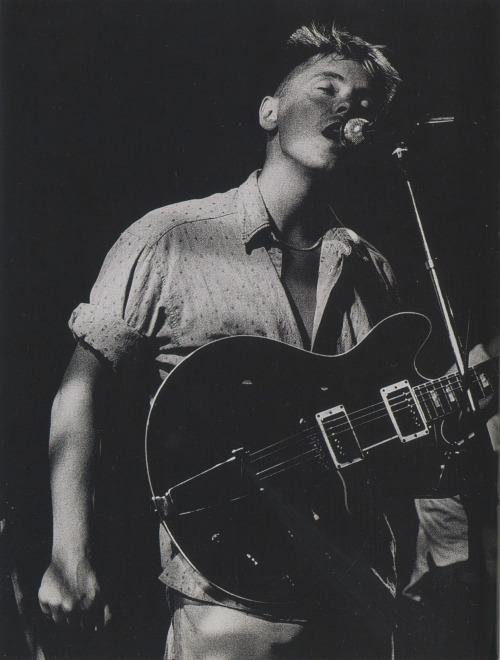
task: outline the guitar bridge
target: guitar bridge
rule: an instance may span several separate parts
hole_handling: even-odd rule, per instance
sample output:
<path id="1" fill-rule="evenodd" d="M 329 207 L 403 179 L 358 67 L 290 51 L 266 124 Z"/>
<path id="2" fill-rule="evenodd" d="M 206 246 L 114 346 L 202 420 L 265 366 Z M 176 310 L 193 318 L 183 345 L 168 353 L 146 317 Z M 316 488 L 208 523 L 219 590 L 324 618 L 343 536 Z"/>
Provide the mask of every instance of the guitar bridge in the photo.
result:
<path id="1" fill-rule="evenodd" d="M 395 429 L 401 442 L 405 443 L 428 434 L 429 432 L 422 410 L 410 386 L 409 381 L 405 380 L 380 389 L 380 391 L 384 402 Z"/>
<path id="2" fill-rule="evenodd" d="M 329 455 L 333 461 L 336 468 L 341 469 L 348 466 L 363 460 L 364 456 L 348 416 L 343 405 L 340 405 L 316 414 L 315 416 L 326 444 Z"/>

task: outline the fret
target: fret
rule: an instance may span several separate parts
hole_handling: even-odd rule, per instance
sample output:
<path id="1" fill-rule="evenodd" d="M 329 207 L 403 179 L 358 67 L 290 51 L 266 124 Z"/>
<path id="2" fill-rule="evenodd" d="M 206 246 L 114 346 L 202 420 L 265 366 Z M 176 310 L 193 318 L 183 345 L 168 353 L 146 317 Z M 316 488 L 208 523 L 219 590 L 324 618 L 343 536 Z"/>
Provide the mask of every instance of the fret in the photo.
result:
<path id="1" fill-rule="evenodd" d="M 426 400 L 422 398 L 421 400 L 418 396 L 417 396 L 426 416 L 427 421 L 429 421 L 433 419 L 433 415 L 431 412 Z"/>
<path id="2" fill-rule="evenodd" d="M 431 393 L 431 396 L 437 408 L 439 408 L 442 414 L 446 414 L 452 411 L 449 400 L 447 399 L 445 391 L 442 386 L 440 387 L 435 387 Z"/>
<path id="3" fill-rule="evenodd" d="M 482 385 L 483 389 L 486 390 L 487 388 L 491 388 L 491 385 L 485 375 L 486 374 L 481 373 L 480 375 L 479 373 L 479 380 Z M 486 393 L 489 394 L 489 393 L 490 392 Z"/>
<path id="4" fill-rule="evenodd" d="M 426 412 L 429 421 L 434 421 L 454 411 L 460 410 L 461 406 L 457 394 L 462 392 L 461 384 L 459 378 L 455 375 L 442 377 L 422 384 L 414 388 L 414 390 L 419 402 Z"/>
<path id="5" fill-rule="evenodd" d="M 415 394 L 420 404 L 424 407 L 428 417 L 427 418 L 428 421 L 432 421 L 438 417 L 437 411 L 433 403 L 432 399 L 429 395 L 428 387 L 428 383 L 424 383 L 414 388 Z"/>
<path id="6" fill-rule="evenodd" d="M 436 410 L 441 409 L 442 409 L 442 406 L 438 395 L 436 390 L 434 389 L 430 391 L 430 395 Z"/>
<path id="7" fill-rule="evenodd" d="M 461 406 L 459 400 L 457 393 L 462 393 L 462 389 L 460 379 L 452 376 L 445 376 L 439 379 L 440 383 L 440 391 L 443 396 L 443 400 L 445 400 L 448 407 L 448 413 L 459 410 Z M 456 387 L 452 386 L 454 381 Z"/>
<path id="8" fill-rule="evenodd" d="M 462 380 L 458 373 L 455 373 L 448 377 L 449 384 L 453 391 L 457 400 L 458 404 L 458 408 L 460 408 L 460 400 L 463 394 L 463 385 Z"/>
<path id="9" fill-rule="evenodd" d="M 459 409 L 460 405 L 453 389 L 449 383 L 445 386 L 445 388 L 446 394 L 450 403 L 450 407 L 456 406 L 456 409 Z"/>
<path id="10" fill-rule="evenodd" d="M 463 396 L 464 392 L 461 378 L 458 373 L 454 373 L 423 383 L 412 389 L 428 421 L 434 421 L 464 407 Z M 475 391 L 475 398 L 482 401 L 493 395 L 497 390 L 498 373 L 495 359 L 491 359 L 470 369 L 471 379 L 471 386 Z"/>
<path id="11" fill-rule="evenodd" d="M 487 396 L 486 392 L 486 388 L 490 385 L 486 377 L 483 373 L 477 374 L 476 373 L 475 369 L 472 369 L 473 372 L 476 377 L 475 376 L 474 382 L 479 385 L 483 398 Z"/>
<path id="12" fill-rule="evenodd" d="M 494 394 L 495 389 L 487 374 L 482 371 L 478 373 L 477 368 L 472 369 L 475 377 L 475 381 L 479 386 L 484 397 Z"/>
<path id="13" fill-rule="evenodd" d="M 441 388 L 446 397 L 449 408 L 448 413 L 458 411 L 463 407 L 461 402 L 463 394 L 463 390 L 461 378 L 455 373 L 448 376 L 444 376 L 440 380 L 444 382 Z"/>
<path id="14" fill-rule="evenodd" d="M 496 360 L 493 359 L 478 365 L 477 365 L 471 369 L 472 375 L 473 386 L 476 390 L 476 397 L 479 401 L 483 401 L 493 395 L 498 389 L 498 374 L 496 366 Z"/>

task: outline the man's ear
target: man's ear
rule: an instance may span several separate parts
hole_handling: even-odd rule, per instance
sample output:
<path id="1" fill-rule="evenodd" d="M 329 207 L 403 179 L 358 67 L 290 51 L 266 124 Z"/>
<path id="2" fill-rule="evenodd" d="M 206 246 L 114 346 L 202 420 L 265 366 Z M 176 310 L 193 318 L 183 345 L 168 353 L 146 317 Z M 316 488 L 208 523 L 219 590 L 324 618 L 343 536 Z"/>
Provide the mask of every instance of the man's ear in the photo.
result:
<path id="1" fill-rule="evenodd" d="M 267 131 L 271 131 L 275 130 L 277 126 L 278 106 L 279 103 L 277 97 L 266 96 L 262 101 L 259 111 L 259 122 L 262 128 Z"/>

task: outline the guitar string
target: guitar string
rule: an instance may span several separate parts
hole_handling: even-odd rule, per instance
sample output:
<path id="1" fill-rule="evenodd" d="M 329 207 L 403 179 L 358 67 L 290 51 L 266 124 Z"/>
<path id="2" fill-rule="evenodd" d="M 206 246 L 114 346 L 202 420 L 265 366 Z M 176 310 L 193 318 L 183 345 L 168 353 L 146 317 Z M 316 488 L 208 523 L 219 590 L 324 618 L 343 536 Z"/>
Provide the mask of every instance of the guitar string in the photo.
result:
<path id="1" fill-rule="evenodd" d="M 369 408 L 373 408 L 372 413 L 386 412 L 386 408 L 385 403 L 379 403 L 359 411 L 355 411 L 349 416 L 353 429 L 360 425 L 353 423 L 366 417 L 366 414 L 357 414 L 363 412 Z M 442 394 L 447 394 L 447 390 L 451 389 L 453 393 L 458 391 L 462 391 L 461 383 L 458 378 L 451 378 L 447 378 L 447 385 L 434 388 Z M 439 418 L 442 414 L 436 409 L 435 400 L 430 394 L 426 396 L 422 387 L 420 390 L 416 395 L 419 403 L 431 402 L 434 409 L 434 413 L 429 420 L 430 422 L 434 418 Z M 391 409 L 396 413 L 401 411 L 405 405 L 405 393 L 392 398 L 391 403 Z M 449 412 L 453 412 L 452 404 L 446 395 L 446 400 L 450 409 Z M 330 431 L 333 427 L 334 422 L 324 424 Z M 396 407 L 400 402 L 403 403 L 403 407 Z M 453 379 L 458 386 L 453 388 Z M 445 405 L 439 406 L 445 411 Z M 438 401 L 442 402 L 438 394 Z"/>
<path id="2" fill-rule="evenodd" d="M 266 472 L 270 472 L 264 478 L 270 478 L 291 468 L 300 465 L 304 462 L 308 462 L 314 458 L 318 458 L 322 456 L 322 452 L 317 448 L 317 438 L 315 438 L 309 443 L 311 448 L 299 454 L 294 455 L 285 460 L 284 460 L 279 463 L 275 463 L 266 468 L 263 469 L 256 473 L 257 477 Z M 299 460 L 311 453 L 313 450 L 313 456 L 305 460 Z M 337 433 L 337 437 L 347 431 L 347 430 Z M 281 468 L 278 470 L 275 468 Z M 258 459 L 255 461 L 263 459 Z"/>
<path id="3" fill-rule="evenodd" d="M 308 435 L 303 437 L 299 437 L 288 443 L 283 447 L 276 448 L 264 455 L 258 457 L 254 457 L 250 454 L 250 459 L 252 463 L 256 463 L 260 461 L 264 461 L 276 453 L 283 452 L 296 446 L 297 444 L 311 440 L 315 440 L 313 433 L 309 433 Z"/>
<path id="4" fill-rule="evenodd" d="M 445 400 L 450 409 L 449 412 L 453 412 L 453 403 L 448 396 L 450 389 L 454 395 L 457 392 L 463 393 L 461 381 L 457 376 L 451 376 L 449 377 L 442 377 L 444 380 L 443 384 L 433 387 L 433 391 L 436 395 L 441 409 L 445 409 L 447 407 L 441 403 Z M 426 396 L 424 388 L 428 388 L 430 384 L 425 383 L 413 388 L 413 390 L 418 390 L 416 397 L 419 403 L 424 403 L 428 401 L 432 402 L 437 417 L 441 416 L 436 407 L 434 398 L 431 393 Z M 356 412 L 362 412 L 368 408 L 364 408 L 351 414 L 349 418 L 354 421 L 361 419 L 365 415 L 357 415 Z M 377 412 L 386 409 L 385 404 L 375 404 Z M 439 393 L 444 394 L 443 398 L 439 398 Z M 393 397 L 392 401 L 397 400 L 397 397 Z M 395 412 L 399 411 L 392 407 Z M 432 418 L 428 421 L 433 421 Z M 399 396 L 405 396 L 404 394 Z"/>
<path id="5" fill-rule="evenodd" d="M 253 453 L 252 456 L 257 456 L 259 453 L 267 455 L 274 453 L 279 450 L 279 445 L 286 444 L 295 438 L 300 440 L 307 431 L 311 429 L 316 430 L 316 427 L 309 427 L 295 434 Z M 372 413 L 383 412 L 385 414 L 377 417 L 370 417 L 363 422 L 352 426 L 352 429 L 384 417 L 387 411 L 385 404 L 373 404 L 361 410 L 366 410 L 370 408 L 376 408 Z M 351 427 L 348 422 L 337 423 L 334 421 L 323 425 L 326 430 L 335 430 L 337 435 L 344 432 L 350 431 Z M 403 405 L 398 408 L 393 404 L 392 409 L 396 413 L 401 411 L 404 407 L 408 407 L 404 400 L 404 395 L 400 395 L 398 398 L 403 398 Z M 354 413 L 350 416 L 350 420 L 356 421 L 369 416 L 365 415 L 357 415 Z M 438 419 L 443 414 L 438 414 L 436 409 L 433 418 Z M 426 399 L 432 400 L 431 395 Z M 461 390 L 461 387 L 457 387 L 456 390 Z M 446 379 L 452 381 L 452 378 Z M 454 379 L 458 382 L 458 378 Z"/>
<path id="6" fill-rule="evenodd" d="M 311 441 L 309 441 L 309 445 L 312 447 L 313 453 L 313 457 L 303 458 L 311 453 L 311 448 L 301 453 L 293 455 L 287 459 L 278 463 L 274 463 L 258 472 L 255 474 L 260 475 L 265 472 L 267 472 L 265 478 L 270 478 L 284 471 L 310 461 L 323 455 L 317 448 L 317 437 Z M 336 435 L 340 435 L 347 431 L 342 431 Z"/>
<path id="7" fill-rule="evenodd" d="M 313 446 L 313 450 L 310 449 L 298 455 L 293 456 L 273 466 L 270 466 L 258 473 L 259 475 L 268 472 L 265 478 L 269 478 L 286 470 L 301 464 L 300 458 L 304 462 L 312 460 L 320 455 L 317 451 L 316 453 Z M 349 428 L 338 431 L 337 436 L 350 430 Z M 304 457 L 311 453 L 313 451 L 313 456 L 304 460 Z M 313 444 L 316 444 L 316 437 L 313 435 Z M 277 449 L 270 453 L 276 453 Z M 309 433 L 309 438 L 312 436 Z M 445 380 L 452 380 L 447 378 Z"/>
<path id="8" fill-rule="evenodd" d="M 375 417 L 372 415 L 379 413 L 388 413 L 385 404 L 381 404 L 369 415 L 356 415 L 357 410 L 347 419 L 353 422 L 358 422 L 362 419 L 366 420 L 352 425 L 352 430 L 370 421 L 374 421 L 382 416 Z M 411 403 L 408 403 L 404 394 L 392 398 L 391 403 L 391 410 L 395 413 L 400 412 L 406 408 L 412 408 Z M 433 396 L 424 397 L 417 397 L 419 403 L 429 401 L 433 403 L 434 413 L 428 421 L 434 421 L 444 414 L 438 411 L 435 404 Z M 335 430 L 335 421 L 324 424 L 324 427 L 328 430 Z M 458 387 L 453 391 L 462 391 L 462 387 Z M 351 428 L 348 421 L 341 422 Z M 444 406 L 440 406 L 446 415 L 447 413 Z M 449 402 L 450 410 L 447 412 L 454 412 Z M 341 423 L 338 427 L 340 429 Z"/>
<path id="9" fill-rule="evenodd" d="M 281 444 L 282 446 L 285 442 L 285 448 L 296 444 L 304 440 L 311 439 L 316 439 L 316 436 L 319 429 L 316 427 L 309 427 L 298 433 L 297 433 L 262 449 L 249 454 L 249 458 L 254 462 L 264 459 L 273 454 L 282 450 Z M 264 450 L 269 450 L 263 455 L 259 456 L 256 454 L 261 454 Z"/>
<path id="10" fill-rule="evenodd" d="M 377 403 L 356 411 L 350 416 L 350 420 L 356 421 L 364 418 L 365 417 L 369 417 L 369 422 L 373 419 L 380 419 L 380 416 L 370 418 L 370 414 L 376 414 L 380 412 L 388 413 L 385 404 Z M 251 456 L 256 456 L 270 450 L 275 451 L 279 445 L 302 438 L 304 434 L 311 430 L 317 430 L 317 426 L 311 426 L 305 428 L 294 434 L 252 453 Z M 323 426 L 326 430 L 336 430 L 341 428 L 343 424 L 350 428 L 349 424 L 346 422 L 339 422 L 341 423 L 335 421 L 324 423 Z M 356 415 L 357 412 L 362 412 L 371 408 L 373 413 L 361 415 Z M 395 410 L 397 412 L 403 408 L 399 408 Z M 358 424 L 353 428 L 357 428 Z M 364 424 L 368 422 L 363 422 Z"/>
<path id="11" fill-rule="evenodd" d="M 275 469 L 275 471 L 270 474 L 266 475 L 263 479 L 269 479 L 290 469 L 293 467 L 297 467 L 297 465 L 302 465 L 305 463 L 311 462 L 316 459 L 320 457 L 319 451 L 316 454 L 302 461 L 297 464 L 291 465 L 281 464 L 284 466 L 274 466 L 277 467 L 281 467 L 281 469 Z M 256 472 L 255 475 L 260 478 L 261 472 Z"/>
<path id="12" fill-rule="evenodd" d="M 351 425 L 353 430 L 368 423 L 382 418 L 387 415 L 387 410 L 384 404 L 375 404 L 364 409 L 375 408 L 370 415 L 350 415 L 350 421 L 356 421 L 359 423 Z M 301 439 L 309 429 L 317 430 L 317 427 L 308 427 L 295 434 L 253 453 L 252 456 L 256 456 L 260 453 L 266 456 L 279 450 L 282 444 L 290 444 L 290 441 L 295 442 Z M 322 425 L 326 431 L 335 431 L 337 435 L 351 430 L 351 426 L 348 421 L 339 422 L 336 420 Z M 392 410 L 396 413 L 408 407 L 403 394 L 398 397 L 394 397 L 393 401 L 397 398 L 402 399 L 402 405 L 396 406 L 393 402 Z M 378 412 L 385 413 L 381 415 L 373 416 Z M 440 418 L 436 410 L 434 417 Z M 358 422 L 362 418 L 368 418 L 363 422 Z"/>
<path id="13" fill-rule="evenodd" d="M 289 449 L 300 441 L 303 440 L 310 440 L 312 434 L 309 434 L 309 438 L 303 437 L 297 438 L 291 443 L 287 443 L 284 448 L 278 447 L 264 455 L 256 458 L 252 460 L 252 463 L 269 459 L 271 455 L 281 451 Z M 347 428 L 340 428 L 341 425 L 337 426 L 335 435 L 337 439 L 344 434 L 351 431 L 351 427 L 347 425 Z M 357 427 L 364 425 L 377 419 L 382 419 L 385 415 L 380 415 L 380 416 L 357 425 Z M 318 429 L 315 429 L 316 433 L 312 438 L 312 444 L 316 444 L 319 436 Z M 288 460 L 294 460 L 305 453 L 290 457 Z M 265 469 L 272 469 L 273 466 Z M 276 466 L 281 465 L 279 462 Z"/>
<path id="14" fill-rule="evenodd" d="M 349 420 L 355 422 L 368 416 L 365 414 L 357 414 L 373 408 L 372 413 L 385 412 L 387 411 L 385 404 L 379 402 L 353 412 L 349 417 Z M 441 392 L 445 393 L 447 389 L 451 389 L 453 392 L 462 391 L 460 379 L 456 376 L 451 375 L 451 376 L 440 377 L 444 382 L 449 381 L 445 387 L 440 386 Z M 433 403 L 434 410 L 434 414 L 429 421 L 434 421 L 433 418 L 438 419 L 442 414 L 438 412 L 434 404 L 434 400 L 431 395 L 425 396 L 423 388 L 429 386 L 430 384 L 424 383 L 413 388 L 422 390 L 422 395 L 417 398 L 420 403 L 430 401 Z M 295 434 L 255 452 L 254 455 L 256 455 L 282 443 L 285 443 L 294 438 L 300 436 L 310 428 L 315 429 L 317 427 L 308 427 Z M 334 421 L 323 424 L 324 428 L 328 430 L 335 430 L 336 419 Z M 405 406 L 398 408 L 393 404 L 392 409 L 394 412 L 398 412 L 404 408 Z M 403 404 L 405 404 L 404 399 L 404 394 L 402 394 L 397 397 L 393 397 L 393 401 L 398 398 L 403 398 Z M 380 419 L 380 417 L 376 417 L 361 423 L 363 424 L 376 419 Z M 459 386 L 455 388 L 449 386 L 453 385 L 453 380 Z M 352 427 L 353 429 L 360 425 L 358 424 Z M 336 427 L 340 429 L 341 424 Z M 453 412 L 452 407 L 449 412 Z M 349 423 L 343 422 L 344 424 Z M 435 389 L 440 389 L 436 387 Z"/>
<path id="15" fill-rule="evenodd" d="M 316 426 L 312 426 L 304 429 L 300 432 L 276 442 L 249 455 L 257 461 L 261 458 L 265 458 L 274 453 L 281 450 L 282 445 L 290 446 L 304 439 L 309 432 L 312 431 L 317 433 L 320 429 Z M 347 422 L 342 422 L 338 423 L 332 422 L 327 424 L 323 424 L 323 428 L 327 431 L 334 431 L 337 436 L 347 432 L 351 431 L 351 425 Z M 387 411 L 385 407 L 378 411 L 386 414 L 375 416 L 371 415 L 363 422 L 359 423 L 352 427 L 354 429 L 376 420 L 381 419 L 387 415 Z M 398 412 L 408 406 L 401 406 L 395 410 Z"/>
<path id="16" fill-rule="evenodd" d="M 251 454 L 252 456 L 262 452 L 265 452 L 277 446 L 287 442 L 296 438 L 300 438 L 306 433 L 311 430 L 316 430 L 318 426 L 310 426 L 302 429 L 298 432 L 259 450 L 257 450 Z M 360 410 L 359 412 L 373 408 L 373 412 L 380 412 L 386 410 L 385 405 L 378 403 L 369 406 Z M 356 417 L 354 412 L 350 419 L 361 419 L 367 415 L 360 415 Z M 324 428 L 330 428 L 331 424 L 335 422 L 331 422 L 329 423 L 323 424 Z"/>
<path id="17" fill-rule="evenodd" d="M 306 439 L 305 429 L 303 433 L 295 434 L 295 438 L 287 438 L 274 444 L 266 449 L 254 454 L 260 453 L 260 457 L 255 455 L 254 461 L 267 459 L 272 455 L 280 451 L 292 448 L 298 442 Z M 334 424 L 325 425 L 325 430 L 334 430 L 337 438 L 342 435 L 351 431 L 351 426 L 346 422 L 344 422 L 335 426 Z M 376 417 L 372 416 L 364 422 L 356 424 L 355 428 L 365 425 L 386 416 L 387 413 L 384 409 L 384 415 L 380 415 Z M 394 408 L 396 412 L 401 410 L 408 406 L 403 405 L 398 408 Z M 313 429 L 317 432 L 319 429 Z"/>
<path id="18" fill-rule="evenodd" d="M 299 454 L 290 457 L 278 463 L 276 463 L 265 468 L 260 467 L 256 473 L 257 477 L 265 472 L 269 472 L 278 468 L 281 468 L 276 472 L 272 472 L 265 477 L 267 478 L 273 476 L 279 472 L 283 471 L 289 467 L 295 467 L 303 462 L 298 459 L 309 456 L 304 462 L 307 462 L 320 457 L 321 453 L 315 438 L 310 434 L 309 448 Z M 293 466 L 288 464 L 293 463 Z M 251 462 L 255 464 L 255 461 Z M 288 467 L 283 467 L 288 465 Z"/>
<path id="19" fill-rule="evenodd" d="M 297 464 L 297 460 L 309 454 L 313 449 L 317 458 L 322 453 L 318 450 L 317 443 L 319 435 L 317 431 L 315 435 L 309 434 L 309 437 L 304 439 L 309 441 L 308 443 L 310 447 L 303 452 L 302 453 L 293 455 L 286 459 L 278 463 L 271 464 L 271 465 L 257 473 L 259 475 L 264 472 L 272 470 L 278 467 L 282 467 L 288 463 L 293 463 L 290 467 L 296 466 L 300 464 L 300 460 Z M 265 459 L 269 459 L 270 455 L 267 455 L 251 461 L 252 463 L 256 463 Z M 351 429 L 347 429 L 336 433 L 337 437 Z M 273 453 L 280 451 L 280 449 L 275 449 Z M 288 444 L 286 448 L 287 449 L 291 448 Z M 276 473 L 272 473 L 268 477 L 272 476 Z M 280 472 L 284 470 L 281 468 Z M 296 444 L 297 440 L 293 443 Z"/>
<path id="20" fill-rule="evenodd" d="M 293 456 L 280 463 L 275 464 L 268 467 L 256 474 L 260 475 L 264 472 L 268 472 L 277 468 L 281 468 L 278 472 L 274 472 L 267 476 L 272 476 L 285 470 L 297 465 L 297 460 L 298 460 L 310 454 L 313 450 L 314 456 L 305 460 L 311 460 L 318 455 L 314 451 L 314 446 L 312 450 L 310 449 L 298 455 Z M 278 443 L 274 443 L 272 447 L 283 444 L 283 443 L 287 443 L 286 449 L 290 449 L 290 444 L 294 444 L 299 441 L 305 439 L 306 432 L 307 434 L 310 441 L 312 437 L 312 442 L 315 446 L 317 439 L 317 429 L 314 427 L 309 427 L 309 429 L 305 430 L 301 433 L 295 434 L 295 439 L 294 443 L 287 442 L 291 438 L 287 438 L 282 441 L 278 441 Z M 280 447 L 276 447 L 270 451 L 267 451 L 267 454 L 261 456 L 254 459 L 252 462 L 257 462 L 258 460 L 262 460 L 269 457 L 272 454 L 280 451 Z M 351 430 L 350 426 L 344 422 L 343 425 L 348 428 L 341 429 L 341 424 L 337 425 L 337 436 L 341 434 L 345 433 Z M 454 377 L 442 377 L 444 382 L 448 381 L 448 389 Z M 266 450 L 272 449 L 269 447 L 265 448 L 259 452 L 254 452 L 254 455 Z M 420 386 L 416 386 L 421 389 L 429 384 L 424 383 Z M 357 425 L 358 426 L 366 424 L 369 421 L 375 421 L 372 419 Z M 404 408 L 409 406 L 404 405 L 398 409 L 400 410 Z M 460 382 L 459 387 L 455 390 L 462 390 Z M 312 434 L 307 432 L 312 430 L 316 432 Z M 455 377 L 455 379 L 458 384 L 459 379 Z M 384 408 L 380 408 L 380 410 L 385 410 L 385 405 Z M 334 425 L 333 424 L 329 424 L 330 428 Z M 399 410 L 393 408 L 396 412 Z M 374 407 L 373 405 L 366 408 Z M 380 420 L 380 417 L 375 418 Z M 427 397 L 430 399 L 433 397 Z M 442 388 L 444 392 L 444 388 Z"/>
<path id="21" fill-rule="evenodd" d="M 282 466 L 288 463 L 293 462 L 308 455 L 312 453 L 316 456 L 320 452 L 318 452 L 316 447 L 312 447 L 304 452 L 300 454 L 286 459 L 280 463 L 275 464 L 266 468 L 260 469 L 260 471 L 255 473 L 258 477 L 266 472 Z"/>
<path id="22" fill-rule="evenodd" d="M 255 474 L 259 476 L 265 472 L 269 472 L 265 478 L 270 478 L 285 471 L 286 470 L 301 464 L 300 459 L 308 455 L 313 451 L 314 455 L 313 457 L 307 459 L 302 462 L 309 462 L 313 458 L 317 458 L 321 456 L 321 452 L 319 451 L 314 452 L 316 448 L 317 438 L 314 438 L 311 444 L 313 445 L 312 449 L 307 450 L 299 454 L 282 461 L 281 463 L 277 463 L 261 470 Z M 351 430 L 350 428 L 339 430 L 336 434 L 337 437 Z M 383 416 L 381 416 L 376 419 L 379 419 Z M 278 471 L 277 468 L 281 468 Z M 365 424 L 369 422 L 364 422 Z"/>
<path id="23" fill-rule="evenodd" d="M 434 397 L 429 396 L 427 397 L 417 397 L 419 403 L 431 402 L 434 410 L 427 421 L 436 421 L 445 416 L 459 409 L 458 401 L 457 399 L 455 405 L 447 398 L 447 406 L 444 406 L 441 399 L 438 399 L 439 403 L 440 404 L 436 405 Z M 405 408 L 409 408 L 412 407 L 404 402 L 398 408 L 395 404 L 391 406 L 391 410 L 396 413 L 401 411 Z M 352 426 L 353 429 L 372 421 L 379 419 L 385 415 L 375 417 L 371 416 L 371 417 L 362 422 Z M 350 416 L 350 419 L 358 420 L 369 416 L 365 415 L 359 416 Z M 462 388 L 460 383 L 460 386 L 454 389 L 453 392 L 463 392 Z M 326 424 L 325 427 L 329 430 L 335 430 L 332 424 Z M 381 412 L 386 412 L 385 406 L 382 406 L 377 410 Z M 351 427 L 345 422 L 344 424 L 349 427 L 345 430 L 350 430 Z M 437 411 L 439 407 L 442 411 Z M 340 425 L 338 427 L 340 430 Z"/>

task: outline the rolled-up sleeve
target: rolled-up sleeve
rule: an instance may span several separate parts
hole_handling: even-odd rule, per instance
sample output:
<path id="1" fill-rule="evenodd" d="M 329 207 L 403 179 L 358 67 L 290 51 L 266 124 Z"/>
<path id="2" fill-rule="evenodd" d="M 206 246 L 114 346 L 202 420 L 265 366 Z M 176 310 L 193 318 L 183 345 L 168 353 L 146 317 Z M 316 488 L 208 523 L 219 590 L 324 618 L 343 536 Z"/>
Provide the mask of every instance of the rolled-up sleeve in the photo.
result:
<path id="1" fill-rule="evenodd" d="M 68 325 L 76 339 L 83 341 L 109 361 L 112 367 L 117 371 L 123 360 L 135 360 L 146 347 L 148 341 L 155 332 L 155 324 L 161 307 L 162 293 L 162 285 L 166 268 L 165 260 L 158 257 L 158 244 L 151 246 L 129 231 L 125 231 L 120 237 L 107 255 L 95 284 L 91 292 L 89 302 L 80 304 L 73 312 Z"/>

